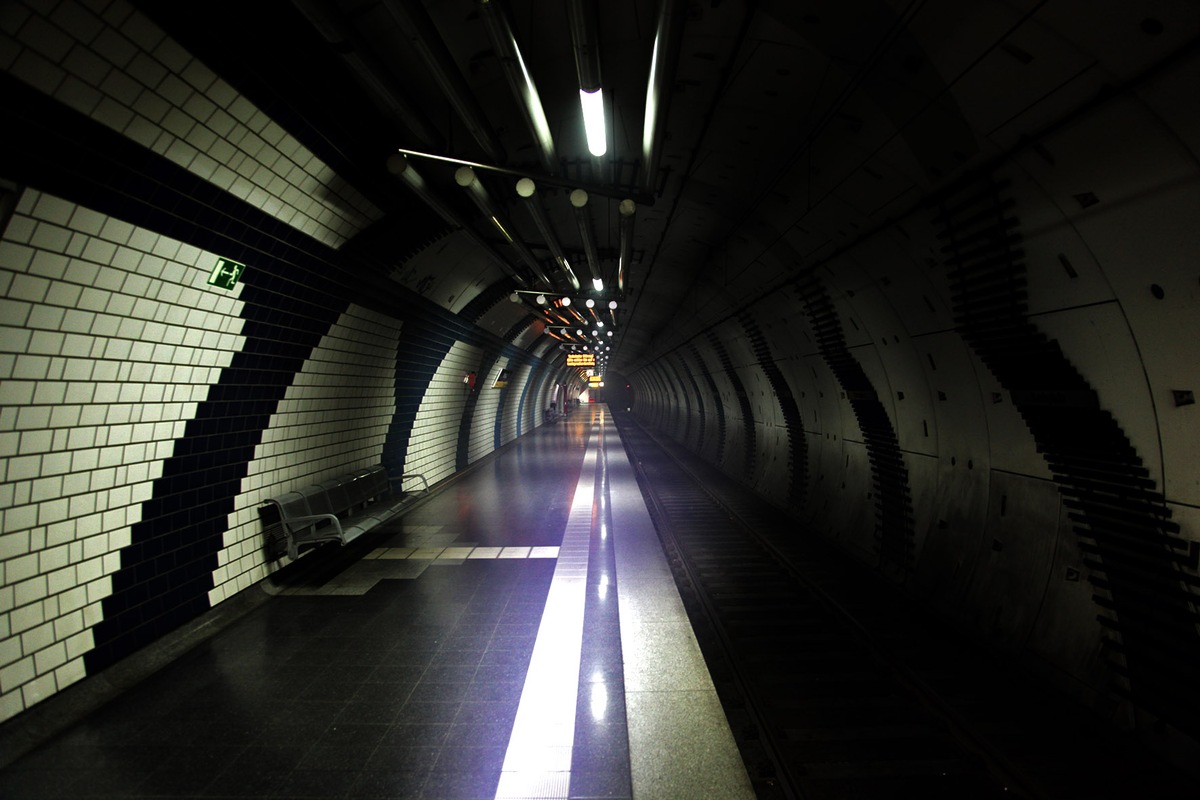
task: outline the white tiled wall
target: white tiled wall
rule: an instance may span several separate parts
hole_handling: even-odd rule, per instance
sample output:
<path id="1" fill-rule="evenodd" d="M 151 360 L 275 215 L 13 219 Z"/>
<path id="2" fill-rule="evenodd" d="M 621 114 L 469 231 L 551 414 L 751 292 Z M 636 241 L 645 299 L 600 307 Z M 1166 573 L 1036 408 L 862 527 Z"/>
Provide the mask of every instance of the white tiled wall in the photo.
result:
<path id="1" fill-rule="evenodd" d="M 386 434 L 395 410 L 395 375 L 397 344 L 401 323 L 393 318 L 353 305 L 323 338 L 287 392 L 254 454 L 223 543 L 210 600 L 214 605 L 266 576 L 272 567 L 263 558 L 263 530 L 257 509 L 269 498 L 358 469 L 379 464 Z"/>
<path id="2" fill-rule="evenodd" d="M 536 373 L 537 385 L 530 387 L 529 391 L 525 393 L 525 404 L 522 415 L 522 424 L 527 430 L 544 423 L 545 410 L 548 406 L 554 383 L 553 376 L 554 371 L 551 367 L 547 366 Z M 534 379 L 535 375 L 532 369 L 526 380 Z"/>
<path id="3" fill-rule="evenodd" d="M 36 191 L 25 191 L 0 244 L 0 434 L 0 674 L 0 719 L 5 719 L 83 677 L 82 655 L 92 647 L 91 628 L 101 618 L 100 600 L 110 593 L 110 576 L 119 566 L 119 549 L 125 545 L 177 436 L 242 342 L 238 290 L 228 292 L 206 284 L 215 255 Z"/>
<path id="4" fill-rule="evenodd" d="M 423 474 L 431 485 L 455 472 L 458 430 L 468 395 L 468 388 L 463 382 L 463 376 L 474 370 L 479 361 L 481 349 L 461 342 L 456 342 L 443 360 L 426 390 L 415 418 L 404 464 L 404 472 L 408 474 Z M 477 386 L 479 391 L 488 391 L 480 378 Z"/>
<path id="5" fill-rule="evenodd" d="M 487 375 L 479 384 L 479 397 L 472 416 L 468 448 L 468 463 L 472 463 L 495 450 L 495 419 L 500 407 L 500 400 L 503 390 L 491 387 L 502 369 L 506 367 L 508 359 L 502 359 L 497 361 Z M 510 391 L 516 387 L 516 383 L 510 383 Z M 510 372 L 510 382 L 513 377 Z"/>
<path id="6" fill-rule="evenodd" d="M 527 364 L 518 364 L 509 361 L 510 378 L 509 389 L 506 400 L 499 413 L 503 415 L 501 422 L 501 445 L 506 444 L 517 437 L 517 419 L 522 391 L 531 374 L 531 367 Z M 527 431 L 532 425 L 532 419 L 522 416 L 522 423 Z"/>
<path id="7" fill-rule="evenodd" d="M 67 0 L 55 3 L 32 0 L 5 0 L 0 15 L 0 67 L 35 88 L 176 163 L 196 175 L 332 247 L 338 247 L 382 213 L 275 122 L 123 0 L 102 3 Z"/>

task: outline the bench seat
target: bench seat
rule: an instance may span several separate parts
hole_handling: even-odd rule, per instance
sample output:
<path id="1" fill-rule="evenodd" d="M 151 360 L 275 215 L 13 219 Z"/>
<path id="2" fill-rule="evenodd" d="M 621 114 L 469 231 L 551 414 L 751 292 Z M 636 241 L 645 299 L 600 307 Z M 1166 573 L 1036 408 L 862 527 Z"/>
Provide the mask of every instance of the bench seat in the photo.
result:
<path id="1" fill-rule="evenodd" d="M 306 487 L 269 499 L 267 505 L 277 510 L 281 531 L 286 542 L 286 552 L 291 560 L 298 558 L 300 547 L 334 540 L 345 545 L 394 517 L 416 494 L 406 493 L 398 498 L 393 494 L 386 470 L 380 465 Z M 402 475 L 402 480 L 420 480 L 424 486 L 421 492 L 428 492 L 428 483 L 422 475 Z"/>

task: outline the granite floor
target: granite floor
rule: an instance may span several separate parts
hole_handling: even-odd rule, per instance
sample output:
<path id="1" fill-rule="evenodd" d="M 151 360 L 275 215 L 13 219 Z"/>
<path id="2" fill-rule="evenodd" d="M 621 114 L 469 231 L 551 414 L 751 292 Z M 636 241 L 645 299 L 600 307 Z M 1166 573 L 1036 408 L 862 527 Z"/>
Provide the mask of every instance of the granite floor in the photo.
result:
<path id="1" fill-rule="evenodd" d="M 515 798 L 750 797 L 749 785 L 635 486 L 630 467 L 602 406 L 580 411 L 519 441 L 415 507 L 344 565 L 319 579 L 278 586 L 267 602 L 0 773 L 0 797 L 409 798 Z"/>

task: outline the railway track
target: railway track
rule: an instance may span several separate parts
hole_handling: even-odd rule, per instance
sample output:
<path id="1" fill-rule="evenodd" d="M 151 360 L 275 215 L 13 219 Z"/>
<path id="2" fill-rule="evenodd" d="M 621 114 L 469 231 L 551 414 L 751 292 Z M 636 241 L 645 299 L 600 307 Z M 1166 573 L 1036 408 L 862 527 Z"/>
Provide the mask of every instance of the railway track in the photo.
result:
<path id="1" fill-rule="evenodd" d="M 618 418 L 619 431 L 635 465 L 641 485 L 758 796 L 767 799 L 842 800 L 846 798 L 983 798 L 1048 796 L 978 737 L 906 667 L 888 656 L 893 647 L 905 648 L 904 641 L 882 641 L 822 587 L 842 577 L 839 566 L 817 553 L 785 549 L 761 532 L 796 524 L 733 491 L 702 483 L 629 416 Z"/>

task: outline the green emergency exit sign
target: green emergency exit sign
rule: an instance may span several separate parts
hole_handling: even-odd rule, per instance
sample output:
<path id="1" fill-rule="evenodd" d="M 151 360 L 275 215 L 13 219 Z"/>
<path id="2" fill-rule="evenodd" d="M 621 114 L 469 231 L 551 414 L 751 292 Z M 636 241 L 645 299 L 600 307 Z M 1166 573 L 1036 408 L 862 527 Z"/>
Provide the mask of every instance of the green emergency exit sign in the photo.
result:
<path id="1" fill-rule="evenodd" d="M 233 289 L 245 268 L 245 265 L 225 258 L 218 258 L 215 266 L 209 276 L 208 283 L 229 290 Z"/>

